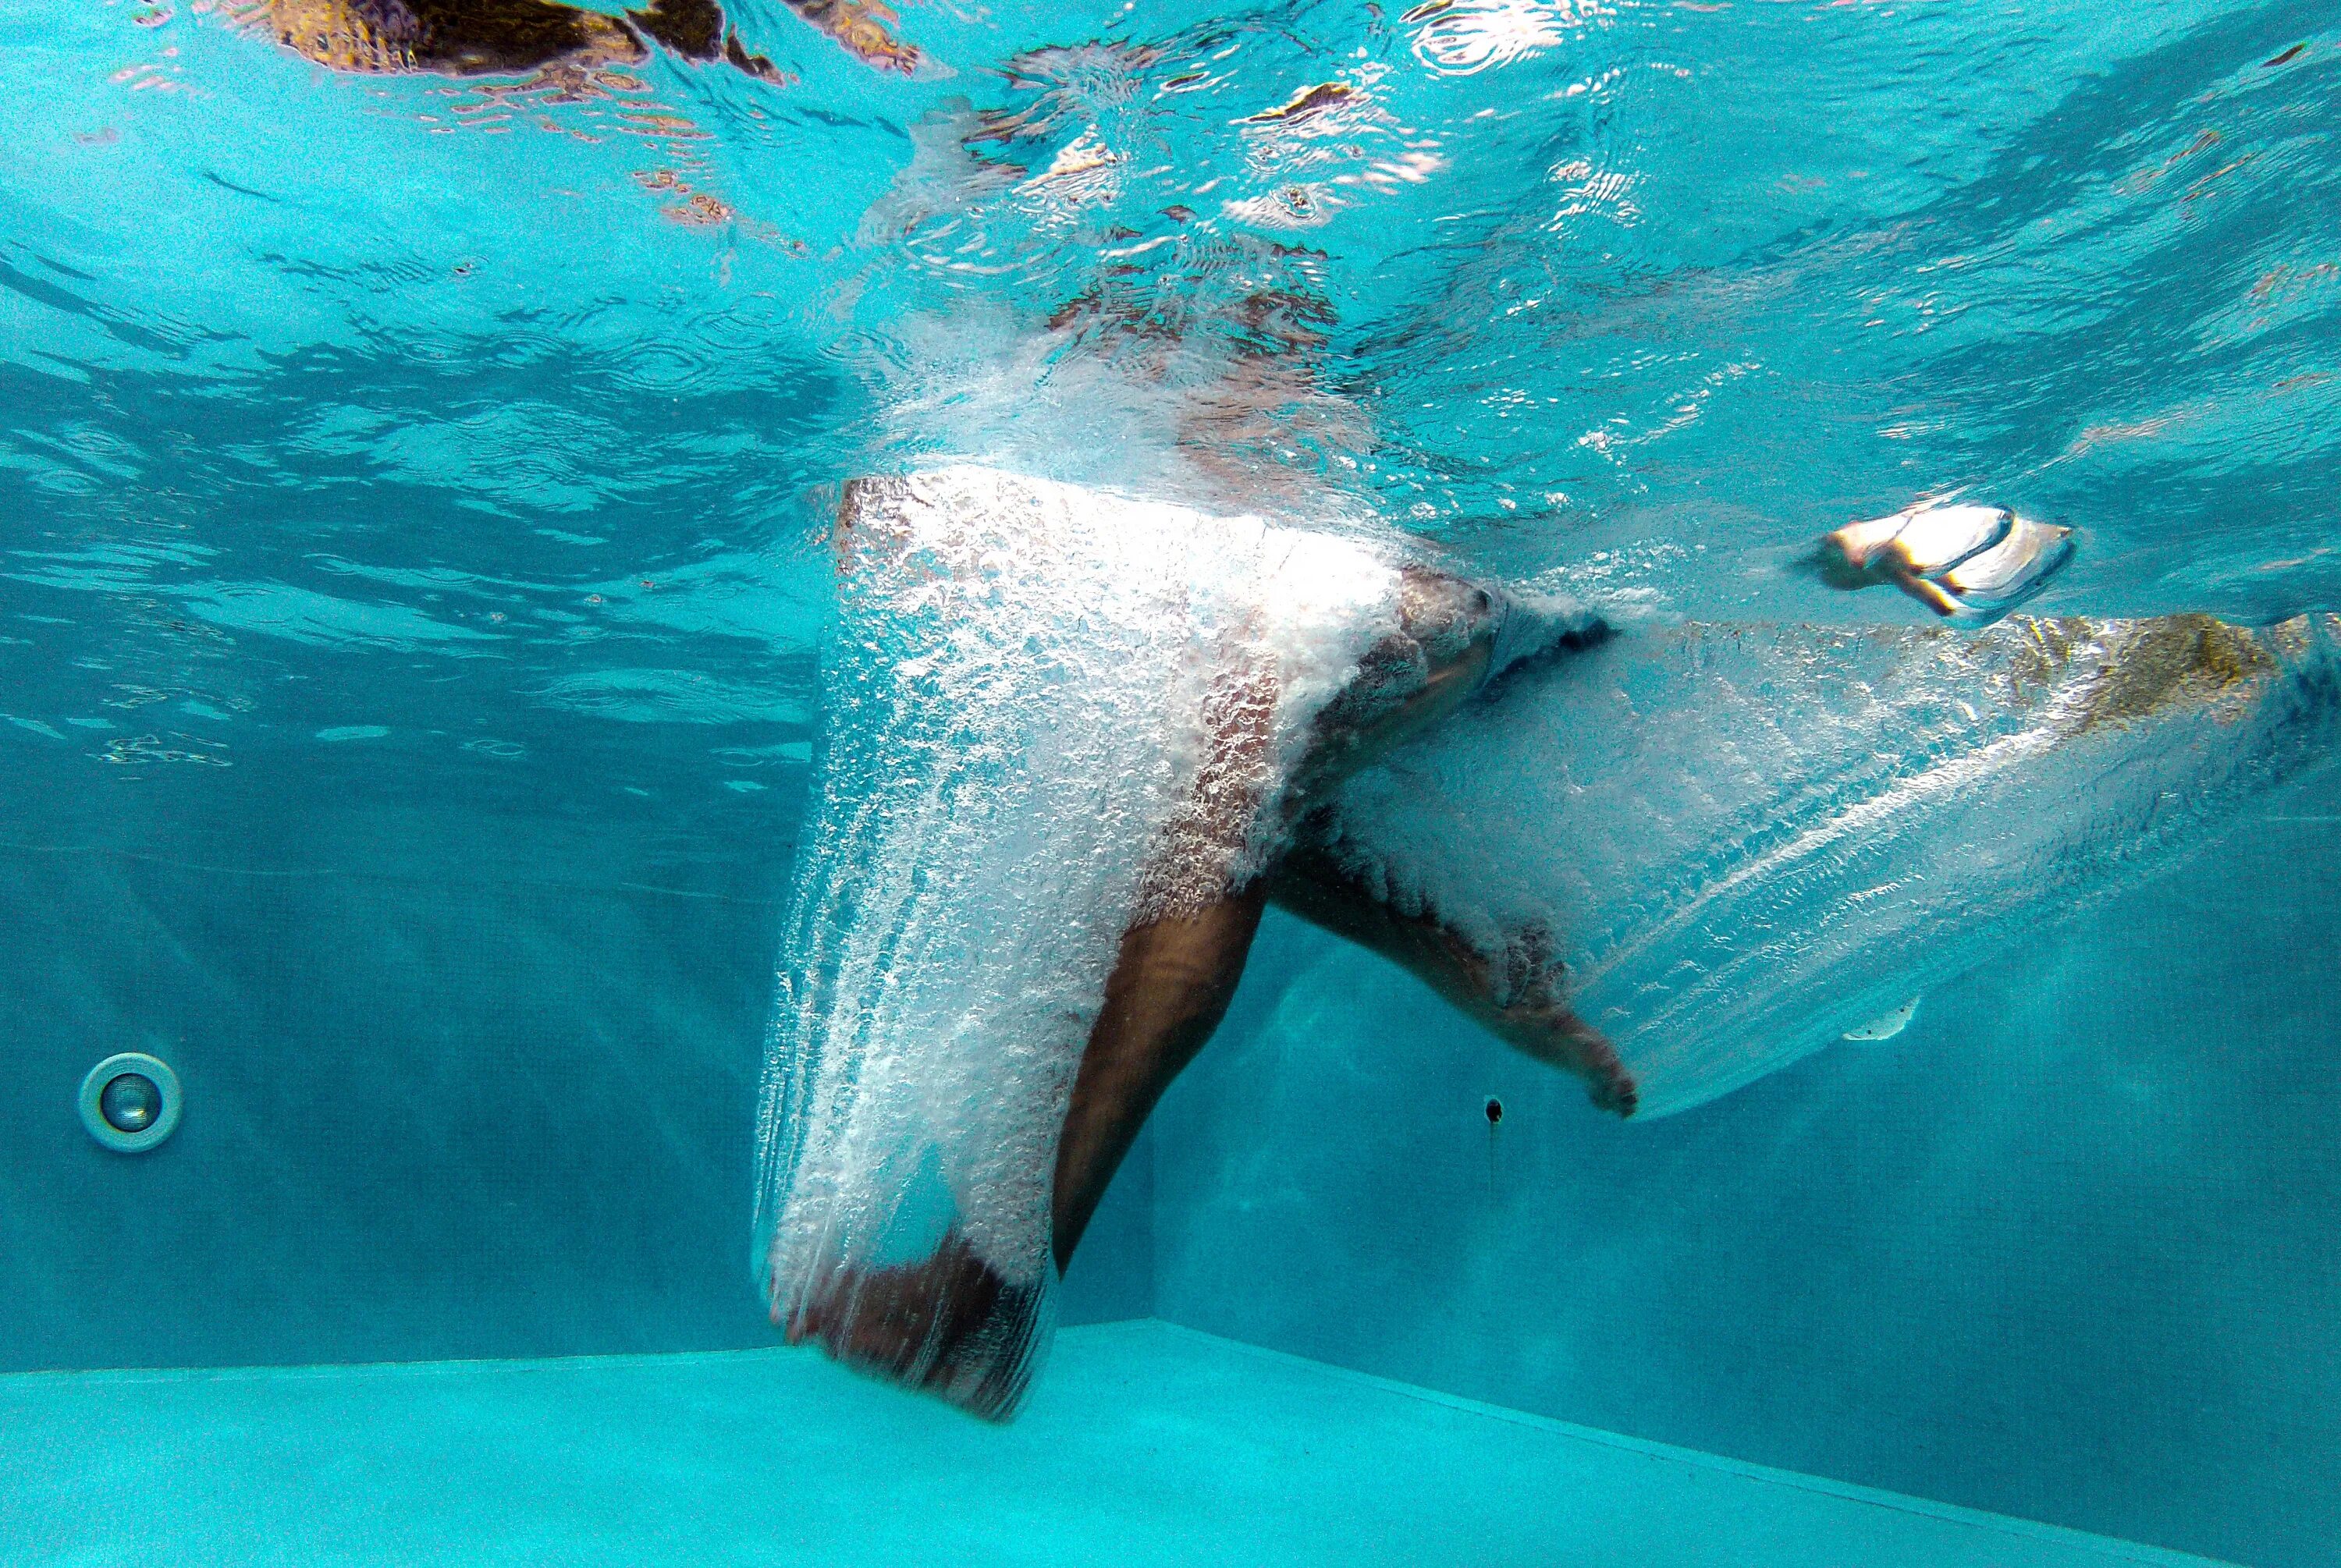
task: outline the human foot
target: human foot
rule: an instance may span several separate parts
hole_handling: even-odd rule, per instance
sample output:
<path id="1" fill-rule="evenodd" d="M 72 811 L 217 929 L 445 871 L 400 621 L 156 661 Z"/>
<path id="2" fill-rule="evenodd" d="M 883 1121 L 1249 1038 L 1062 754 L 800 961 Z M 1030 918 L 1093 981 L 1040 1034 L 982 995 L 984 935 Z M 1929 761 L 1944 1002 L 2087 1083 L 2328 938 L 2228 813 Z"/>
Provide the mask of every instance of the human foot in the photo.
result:
<path id="1" fill-rule="evenodd" d="M 1029 1380 L 1042 1295 L 1041 1288 L 1011 1285 L 955 1230 L 922 1262 L 862 1270 L 842 1269 L 791 1315 L 777 1304 L 772 1314 L 791 1345 L 813 1341 L 842 1364 L 906 1387 L 931 1393 L 988 1420 L 1006 1420 Z"/>

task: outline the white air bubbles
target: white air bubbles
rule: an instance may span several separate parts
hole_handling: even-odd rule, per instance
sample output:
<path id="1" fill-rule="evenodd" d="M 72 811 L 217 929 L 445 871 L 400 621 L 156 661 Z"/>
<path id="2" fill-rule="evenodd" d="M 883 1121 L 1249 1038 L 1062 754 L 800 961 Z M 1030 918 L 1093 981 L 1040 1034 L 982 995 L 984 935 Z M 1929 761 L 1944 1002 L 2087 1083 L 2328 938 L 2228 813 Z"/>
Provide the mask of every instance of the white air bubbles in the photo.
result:
<path id="1" fill-rule="evenodd" d="M 1914 1018 L 1922 997 L 1913 997 L 1898 1007 L 1844 1032 L 1841 1037 L 1845 1042 L 1868 1044 L 1883 1043 L 1899 1036 Z"/>
<path id="2" fill-rule="evenodd" d="M 825 752 L 789 924 L 762 1132 L 768 1277 L 777 1322 L 838 1336 L 885 1333 L 886 1280 L 977 1268 L 997 1282 L 996 1303 L 953 1299 L 985 1319 L 966 1339 L 969 1383 L 941 1382 L 937 1391 L 992 1414 L 1015 1401 L 1046 1319 L 1054 1155 L 1078 1062 L 1122 934 L 1133 922 L 1208 905 L 1265 854 L 1272 805 L 1321 708 L 1395 612 L 1397 572 L 1375 550 L 1343 537 L 1132 501 L 976 468 L 850 485 L 839 524 L 841 597 L 836 643 L 824 665 Z M 1233 690 L 1269 691 L 1259 745 L 1231 753 L 1213 741 Z M 1222 821 L 1209 801 L 1249 800 Z"/>

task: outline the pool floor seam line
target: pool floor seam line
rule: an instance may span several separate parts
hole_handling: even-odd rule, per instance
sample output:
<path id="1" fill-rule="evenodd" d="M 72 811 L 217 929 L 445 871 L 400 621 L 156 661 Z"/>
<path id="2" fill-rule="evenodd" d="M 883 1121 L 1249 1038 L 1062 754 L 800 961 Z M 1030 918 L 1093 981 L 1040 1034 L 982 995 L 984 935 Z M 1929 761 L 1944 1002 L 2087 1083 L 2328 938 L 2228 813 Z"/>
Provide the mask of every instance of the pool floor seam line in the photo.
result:
<path id="1" fill-rule="evenodd" d="M 1220 1347 L 1374 1388 L 1386 1393 L 1645 1457 L 1674 1462 L 1761 1483 L 1985 1531 L 2025 1536 L 2163 1568 L 2243 1568 L 2239 1564 L 2131 1540 L 1871 1487 L 1582 1425 L 1217 1335 L 1165 1318 L 1143 1319 Z"/>
<path id="2" fill-rule="evenodd" d="M 1302 1374 L 1619 1453 L 1992 1534 L 2034 1540 L 2106 1559 L 2166 1568 L 2238 1568 L 2235 1563 L 2143 1543 L 1852 1484 L 1569 1423 L 1215 1334 L 1151 1315 L 1078 1325 L 1061 1332 L 1081 1337 L 1161 1334 L 1226 1355 L 1240 1355 Z M 461 1377 L 492 1368 L 501 1373 L 545 1374 L 784 1360 L 812 1355 L 811 1350 L 772 1345 L 727 1349 L 541 1357 L 78 1370 L 57 1368 L 0 1374 L 0 1387 L 67 1382 L 114 1387 L 164 1384 L 314 1382 L 353 1377 L 379 1382 Z"/>

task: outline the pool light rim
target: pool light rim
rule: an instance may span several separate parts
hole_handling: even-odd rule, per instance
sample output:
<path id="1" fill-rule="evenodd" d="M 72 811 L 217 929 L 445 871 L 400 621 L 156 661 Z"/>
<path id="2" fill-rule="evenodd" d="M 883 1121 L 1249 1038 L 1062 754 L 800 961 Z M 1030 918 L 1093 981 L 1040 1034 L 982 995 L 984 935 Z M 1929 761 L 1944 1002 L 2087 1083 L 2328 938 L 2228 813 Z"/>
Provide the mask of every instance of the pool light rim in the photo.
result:
<path id="1" fill-rule="evenodd" d="M 94 1140 L 114 1152 L 134 1154 L 147 1152 L 170 1138 L 178 1125 L 183 1108 L 183 1092 L 177 1075 L 168 1064 L 144 1052 L 125 1052 L 108 1057 L 92 1067 L 83 1079 L 77 1099 L 81 1122 Z M 106 1120 L 102 1105 L 105 1089 L 117 1078 L 133 1072 L 152 1081 L 161 1100 L 153 1124 L 135 1131 L 124 1131 Z"/>

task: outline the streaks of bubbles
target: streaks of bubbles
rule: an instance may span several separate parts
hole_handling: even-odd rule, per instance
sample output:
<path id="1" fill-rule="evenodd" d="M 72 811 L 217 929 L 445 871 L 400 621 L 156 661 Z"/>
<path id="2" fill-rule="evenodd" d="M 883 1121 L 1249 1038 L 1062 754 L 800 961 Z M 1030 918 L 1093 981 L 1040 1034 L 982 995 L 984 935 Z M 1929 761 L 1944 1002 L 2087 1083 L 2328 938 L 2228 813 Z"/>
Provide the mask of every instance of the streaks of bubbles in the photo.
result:
<path id="1" fill-rule="evenodd" d="M 95 754 L 97 760 L 115 766 L 138 766 L 176 763 L 221 768 L 233 766 L 228 759 L 220 754 L 225 748 L 216 740 L 206 740 L 174 732 L 167 736 L 152 733 L 134 738 L 117 738 L 109 741 L 102 752 Z"/>

